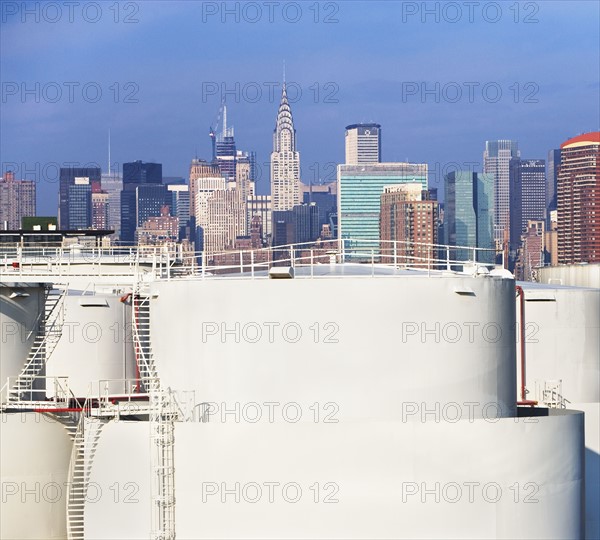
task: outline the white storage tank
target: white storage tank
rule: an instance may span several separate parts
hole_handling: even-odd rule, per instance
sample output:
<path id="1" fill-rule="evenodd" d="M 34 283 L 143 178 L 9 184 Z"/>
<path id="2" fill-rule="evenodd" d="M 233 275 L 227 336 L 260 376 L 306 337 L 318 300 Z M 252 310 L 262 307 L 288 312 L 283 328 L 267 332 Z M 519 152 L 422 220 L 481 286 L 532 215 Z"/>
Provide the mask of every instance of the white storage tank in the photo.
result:
<path id="1" fill-rule="evenodd" d="M 585 411 L 586 519 L 586 539 L 600 538 L 600 515 L 598 511 L 600 504 L 600 288 L 578 287 L 547 284 L 522 283 L 525 295 L 526 385 L 529 391 L 528 397 L 550 405 Z M 565 272 L 578 276 L 588 270 L 593 270 L 593 266 L 574 266 L 549 268 L 548 271 Z"/>
<path id="2" fill-rule="evenodd" d="M 45 301 L 45 285 L 37 283 L 12 283 L 0 283 L 0 317 L 1 339 L 0 372 L 0 388 L 6 384 L 8 378 L 17 377 L 25 365 L 27 358 L 44 317 Z"/>
<path id="3" fill-rule="evenodd" d="M 550 387 L 554 381 L 562 380 L 562 396 L 570 403 L 599 403 L 600 396 L 600 289 L 522 283 L 525 294 L 525 334 L 527 371 L 526 376 L 527 386 L 530 390 L 532 399 L 540 399 L 544 386 Z"/>
<path id="4" fill-rule="evenodd" d="M 335 402 L 340 420 L 413 418 L 449 415 L 459 418 L 505 417 L 514 415 L 516 399 L 515 310 L 515 284 L 512 278 L 410 275 L 297 277 L 293 279 L 220 279 L 163 281 L 152 284 L 150 306 L 151 340 L 158 373 L 166 387 L 194 391 L 201 401 L 221 403 L 225 407 L 254 402 L 297 402 L 306 416 L 317 414 L 309 408 Z M 351 272 L 346 264 L 342 271 Z"/>
<path id="5" fill-rule="evenodd" d="M 108 293 L 84 294 L 77 291 L 69 291 L 65 304 L 65 320 L 60 338 L 47 366 L 47 376 L 68 376 L 70 390 L 78 397 L 95 396 L 99 394 L 122 394 L 128 392 L 127 379 L 132 385 L 137 376 L 136 363 L 131 328 L 131 307 L 128 303 L 121 301 L 122 294 Z"/>
<path id="6" fill-rule="evenodd" d="M 32 412 L 4 413 L 0 414 L 0 469 L 2 481 L 2 519 L 0 519 L 0 538 L 19 540 L 24 539 L 67 539 L 66 510 L 68 473 L 72 447 L 72 442 L 64 426 L 49 416 Z"/>

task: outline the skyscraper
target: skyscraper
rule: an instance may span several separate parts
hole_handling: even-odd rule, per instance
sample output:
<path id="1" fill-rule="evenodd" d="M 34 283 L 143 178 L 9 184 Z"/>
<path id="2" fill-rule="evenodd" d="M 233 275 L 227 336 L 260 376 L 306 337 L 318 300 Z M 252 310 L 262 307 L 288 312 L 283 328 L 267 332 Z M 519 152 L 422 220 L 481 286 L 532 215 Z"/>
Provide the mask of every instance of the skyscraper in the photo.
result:
<path id="1" fill-rule="evenodd" d="M 497 244 L 501 245 L 508 239 L 510 223 L 510 160 L 521 156 L 518 147 L 518 142 L 509 140 L 498 140 L 496 141 L 486 141 L 486 145 L 483 157 L 483 172 L 494 176 L 494 238 Z"/>
<path id="2" fill-rule="evenodd" d="M 146 163 L 139 160 L 137 161 L 123 164 L 123 189 L 121 193 L 121 243 L 126 244 L 133 244 L 135 240 L 135 232 L 137 227 L 142 225 L 150 217 L 160 216 L 160 210 L 167 200 L 167 187 L 162 185 L 162 164 L 156 163 Z M 140 197 L 142 202 L 138 210 L 138 205 Z M 150 189 L 145 188 L 150 185 Z"/>
<path id="3" fill-rule="evenodd" d="M 407 263 L 427 267 L 437 255 L 434 245 L 438 243 L 437 230 L 438 232 L 439 210 L 438 202 L 429 192 L 423 189 L 420 182 L 386 186 L 381 197 L 381 210 L 380 227 L 381 253 L 389 255 L 383 258 L 383 262 Z"/>
<path id="4" fill-rule="evenodd" d="M 222 177 L 199 179 L 197 184 L 198 190 L 196 197 L 196 225 L 198 230 L 196 244 L 196 250 L 205 252 L 211 255 L 234 247 L 236 237 L 241 235 L 241 226 L 243 214 L 243 206 L 238 192 L 234 189 L 229 189 L 226 180 Z"/>
<path id="5" fill-rule="evenodd" d="M 356 248 L 367 250 L 373 249 L 378 253 L 381 197 L 385 186 L 416 182 L 421 184 L 422 189 L 427 189 L 427 178 L 428 168 L 427 164 L 400 163 L 377 163 L 358 165 L 338 165 L 337 173 L 338 177 L 337 193 L 338 213 L 338 237 L 342 239 L 347 238 L 366 240 L 366 242 L 357 242 Z"/>
<path id="6" fill-rule="evenodd" d="M 136 162 L 123 163 L 123 182 L 124 186 L 131 184 L 162 184 L 162 164 L 158 163 L 149 163 L 138 160 Z"/>
<path id="7" fill-rule="evenodd" d="M 252 179 L 251 180 L 252 168 L 252 163 L 249 155 L 240 151 L 237 151 L 236 160 L 236 171 L 235 182 L 236 188 L 240 193 L 240 195 L 244 201 L 250 195 Z"/>
<path id="8" fill-rule="evenodd" d="M 558 177 L 557 203 L 558 217 L 558 264 L 570 264 L 584 262 L 600 262 L 600 132 L 591 132 L 567 140 L 561 146 L 561 160 Z"/>
<path id="9" fill-rule="evenodd" d="M 7 171 L 4 177 L 0 178 L 0 229 L 16 230 L 22 228 L 22 217 L 36 216 L 36 186 L 35 181 L 23 180 L 15 180 L 13 171 Z"/>
<path id="10" fill-rule="evenodd" d="M 75 177 L 73 184 L 68 187 L 68 228 L 74 230 L 79 230 L 91 228 L 93 224 L 92 218 L 93 214 L 92 199 L 92 187 L 89 177 Z"/>
<path id="11" fill-rule="evenodd" d="M 272 211 L 290 210 L 301 202 L 300 187 L 300 159 L 299 154 L 296 150 L 296 134 L 293 123 L 292 113 L 288 101 L 285 82 L 284 81 L 281 100 L 278 111 L 275 130 L 273 136 L 273 151 L 271 155 L 271 183 Z"/>
<path id="12" fill-rule="evenodd" d="M 334 181 L 329 183 L 313 185 L 302 185 L 303 198 L 303 202 L 308 204 L 315 203 L 318 209 L 319 221 L 319 231 L 321 231 L 324 225 L 329 225 L 331 216 L 337 212 L 337 193 L 336 191 L 337 185 Z"/>
<path id="13" fill-rule="evenodd" d="M 478 173 L 471 171 L 453 171 L 445 176 L 444 234 L 444 243 L 448 245 L 479 248 L 494 249 L 494 207 L 495 179 L 492 174 Z M 456 260 L 465 260 L 471 257 L 467 249 L 458 249 L 450 256 Z M 494 263 L 494 257 L 492 252 L 483 252 L 478 255 L 477 260 L 481 262 Z"/>
<path id="14" fill-rule="evenodd" d="M 109 194 L 102 190 L 92 188 L 91 198 L 92 208 L 92 228 L 99 230 L 108 230 L 109 208 L 109 201 L 108 203 Z"/>
<path id="15" fill-rule="evenodd" d="M 180 241 L 186 238 L 190 241 L 192 236 L 190 228 L 190 197 L 189 186 L 186 184 L 168 184 L 167 189 L 171 197 L 171 214 L 178 218 L 179 229 L 179 239 Z"/>
<path id="16" fill-rule="evenodd" d="M 548 155 L 546 173 L 547 184 L 546 191 L 546 208 L 547 214 L 546 219 L 547 223 L 550 223 L 550 212 L 557 209 L 557 190 L 558 170 L 561 158 L 561 153 L 560 149 L 553 149 L 548 152 Z"/>
<path id="17" fill-rule="evenodd" d="M 515 267 L 515 276 L 517 280 L 535 281 L 537 277 L 537 267 L 544 265 L 545 241 L 546 233 L 544 220 L 529 220 L 526 225 L 526 229 L 521 238 L 521 244 L 517 261 Z"/>
<path id="18" fill-rule="evenodd" d="M 545 251 L 545 263 L 554 266 L 558 265 L 558 249 L 557 210 L 551 210 L 549 217 L 549 226 L 545 231 L 545 237 L 544 241 Z"/>
<path id="19" fill-rule="evenodd" d="M 345 164 L 352 165 L 367 163 L 377 163 L 381 162 L 381 125 L 374 123 L 363 123 L 346 126 L 345 139 Z"/>
<path id="20" fill-rule="evenodd" d="M 121 208 L 120 201 L 123 184 L 122 176 L 120 173 L 112 172 L 101 175 L 102 189 L 107 193 L 108 219 L 106 228 L 115 231 L 114 236 L 115 240 L 120 238 L 121 222 Z"/>
<path id="21" fill-rule="evenodd" d="M 226 105 L 223 105 L 223 131 L 216 140 L 215 155 L 215 162 L 219 167 L 224 177 L 230 182 L 236 181 L 236 159 L 237 155 L 234 137 L 234 127 L 227 127 L 227 110 Z"/>
<path id="22" fill-rule="evenodd" d="M 237 150 L 236 160 L 235 179 L 235 188 L 241 204 L 242 210 L 239 218 L 243 220 L 239 225 L 240 235 L 246 236 L 249 230 L 248 203 L 248 199 L 252 191 L 251 180 L 252 164 L 249 156 Z"/>
<path id="23" fill-rule="evenodd" d="M 273 212 L 272 217 L 273 222 L 272 227 L 273 234 L 272 239 L 272 246 L 278 246 L 289 244 L 294 244 L 307 243 L 316 241 L 319 237 L 320 230 L 319 213 L 316 203 L 310 203 L 297 205 L 291 210 Z"/>
<path id="24" fill-rule="evenodd" d="M 191 217 L 195 217 L 196 213 L 196 199 L 198 191 L 198 184 L 200 179 L 211 178 L 218 178 L 222 177 L 221 170 L 217 164 L 213 163 L 209 163 L 204 160 L 196 158 L 192 160 L 190 167 L 189 179 L 190 199 L 190 213 Z"/>
<path id="25" fill-rule="evenodd" d="M 270 241 L 272 234 L 272 202 L 271 195 L 256 195 L 252 189 L 251 193 L 247 200 L 247 212 L 248 220 L 251 224 L 255 218 L 260 218 L 261 222 L 261 240 L 265 245 Z"/>
<path id="26" fill-rule="evenodd" d="M 171 192 L 168 191 L 167 186 L 160 184 L 142 184 L 136 186 L 136 228 L 142 226 L 146 221 L 152 217 L 159 217 L 163 215 L 162 209 L 166 204 L 171 211 Z"/>
<path id="27" fill-rule="evenodd" d="M 80 228 L 87 228 L 92 226 L 91 218 L 92 214 L 91 201 L 91 188 L 93 183 L 101 183 L 101 169 L 98 167 L 69 167 L 60 169 L 59 192 L 59 227 L 64 230 Z M 71 204 L 70 197 L 70 191 L 77 200 L 78 207 L 74 212 L 77 216 L 77 223 L 70 223 Z M 90 193 L 89 200 L 89 209 L 85 208 L 81 208 L 81 204 L 87 204 L 87 196 L 83 194 L 88 188 L 81 187 L 88 184 Z M 80 180 L 79 188 L 69 189 L 76 185 L 75 178 L 84 179 L 88 181 Z M 85 216 L 89 215 L 89 221 Z"/>
<path id="28" fill-rule="evenodd" d="M 546 173 L 545 160 L 513 158 L 510 162 L 510 250 L 514 255 L 521 244 L 521 237 L 528 229 L 528 222 L 532 220 L 537 221 L 546 219 Z"/>

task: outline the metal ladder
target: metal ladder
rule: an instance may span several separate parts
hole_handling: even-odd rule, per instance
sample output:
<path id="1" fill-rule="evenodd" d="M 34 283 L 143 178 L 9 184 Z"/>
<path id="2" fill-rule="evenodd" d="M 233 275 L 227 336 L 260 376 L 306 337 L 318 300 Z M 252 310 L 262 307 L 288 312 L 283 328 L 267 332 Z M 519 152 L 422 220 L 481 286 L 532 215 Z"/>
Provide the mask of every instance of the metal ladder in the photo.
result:
<path id="1" fill-rule="evenodd" d="M 46 293 L 45 300 L 45 308 L 38 320 L 38 329 L 24 366 L 8 393 L 8 402 L 17 402 L 25 400 L 34 401 L 40 400 L 33 398 L 33 394 L 42 392 L 42 389 L 34 389 L 35 380 L 38 375 L 42 374 L 46 363 L 54 350 L 61 336 L 65 318 L 65 299 L 68 293 L 67 288 L 62 289 L 49 288 Z"/>
<path id="2" fill-rule="evenodd" d="M 149 418 L 151 438 L 152 480 L 152 521 L 151 538 L 158 540 L 175 540 L 175 481 L 174 458 L 174 422 L 178 416 L 171 394 L 162 388 L 153 357 L 150 328 L 150 304 L 151 298 L 148 284 L 139 281 L 132 296 L 132 310 L 134 343 L 141 381 L 144 389 L 149 395 L 150 403 Z"/>
<path id="3" fill-rule="evenodd" d="M 557 408 L 562 409 L 566 408 L 566 403 L 567 401 L 562 394 L 562 379 L 560 380 L 549 380 L 544 381 L 544 386 L 542 392 L 542 401 L 550 408 Z"/>
<path id="4" fill-rule="evenodd" d="M 68 497 L 66 503 L 68 540 L 84 540 L 84 524 L 86 499 L 93 460 L 97 447 L 101 430 L 107 420 L 91 416 L 91 409 L 86 398 L 81 412 L 62 412 L 51 414 L 63 424 L 73 442 L 68 477 Z"/>

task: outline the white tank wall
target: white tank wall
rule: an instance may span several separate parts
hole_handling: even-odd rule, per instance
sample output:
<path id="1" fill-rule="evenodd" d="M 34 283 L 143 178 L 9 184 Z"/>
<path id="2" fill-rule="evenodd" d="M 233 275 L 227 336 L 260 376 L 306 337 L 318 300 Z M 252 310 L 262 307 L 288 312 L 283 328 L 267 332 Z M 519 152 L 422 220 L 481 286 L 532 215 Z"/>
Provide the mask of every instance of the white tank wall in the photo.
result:
<path id="1" fill-rule="evenodd" d="M 44 311 L 45 301 L 45 290 L 41 284 L 10 283 L 8 284 L 0 284 L 0 321 L 1 337 L 0 374 L 0 387 L 4 386 L 8 377 L 16 377 L 23 368 L 39 327 L 38 315 Z M 15 293 L 26 295 L 9 298 Z"/>
<path id="2" fill-rule="evenodd" d="M 91 395 L 98 395 L 98 380 L 135 379 L 136 375 L 135 359 L 131 331 L 131 307 L 120 301 L 120 296 L 112 294 L 80 295 L 70 294 L 65 301 L 65 323 L 59 340 L 47 366 L 47 375 L 52 376 L 68 376 L 70 387 L 77 397 L 87 397 L 90 383 L 93 383 Z M 108 389 L 111 394 L 123 393 L 126 389 L 124 382 L 111 382 Z"/>
<path id="3" fill-rule="evenodd" d="M 149 422 L 134 422 L 114 421 L 105 425 L 99 438 L 90 476 L 89 501 L 86 505 L 84 519 L 86 540 L 131 539 L 146 539 L 150 537 L 152 504 L 151 495 L 151 471 L 149 439 L 150 435 Z M 112 462 L 108 463 L 109 455 Z"/>
<path id="4" fill-rule="evenodd" d="M 562 285 L 584 287 L 593 287 L 600 288 L 600 264 L 579 264 L 575 265 L 564 265 L 539 268 L 539 282 L 547 284 Z"/>
<path id="5" fill-rule="evenodd" d="M 528 387 L 533 394 L 535 381 L 541 382 L 562 379 L 562 395 L 571 402 L 583 402 L 596 403 L 600 402 L 600 289 L 592 289 L 569 287 L 529 287 L 525 286 L 526 355 L 527 365 L 526 379 Z"/>
<path id="6" fill-rule="evenodd" d="M 176 424 L 175 437 L 176 532 L 179 539 L 218 538 L 444 538 L 513 539 L 582 538 L 583 442 L 583 414 L 557 411 L 548 417 L 450 422 L 351 421 L 332 424 L 303 421 L 296 423 L 276 423 L 220 422 Z M 113 422 L 106 426 L 99 444 L 91 477 L 97 492 L 105 495 L 85 507 L 86 539 L 146 538 L 150 528 L 150 482 L 148 425 Z M 294 483 L 301 489 L 287 487 L 288 501 L 283 498 L 282 487 Z M 258 493 L 254 485 L 261 486 L 261 497 L 255 503 Z M 273 494 L 271 503 L 267 483 L 271 482 Z M 114 484 L 119 485 L 119 496 L 115 496 Z M 319 502 L 314 502 L 318 482 Z M 299 495 L 297 503 L 288 502 Z"/>
<path id="7" fill-rule="evenodd" d="M 562 395 L 568 400 L 567 407 L 585 411 L 586 505 L 586 538 L 591 540 L 600 538 L 600 442 L 599 428 L 600 424 L 600 289 L 543 286 L 525 286 L 526 352 L 526 379 L 532 400 L 541 398 L 536 393 L 536 382 L 538 388 L 543 387 L 545 381 L 562 380 Z M 558 269 L 583 269 L 587 267 L 558 267 Z"/>
<path id="8" fill-rule="evenodd" d="M 340 419 L 396 419 L 416 407 L 419 414 L 458 404 L 461 416 L 505 416 L 514 413 L 516 379 L 514 281 L 500 278 L 438 277 L 395 277 L 373 278 L 348 277 L 341 279 L 222 280 L 161 282 L 152 284 L 151 331 L 154 356 L 164 385 L 173 389 L 195 391 L 197 400 L 229 404 L 255 402 L 299 402 L 306 415 L 311 404 L 336 403 Z"/>
<path id="9" fill-rule="evenodd" d="M 0 467 L 2 483 L 2 509 L 0 523 L 0 538 L 13 540 L 28 539 L 66 539 L 66 508 L 68 472 L 72 443 L 64 427 L 56 421 L 44 415 L 35 413 L 0 413 Z"/>
<path id="10" fill-rule="evenodd" d="M 586 540 L 595 540 L 600 539 L 600 513 L 597 508 L 600 508 L 600 403 L 575 403 L 568 406 L 572 408 L 583 411 L 585 415 L 585 488 L 586 510 Z"/>

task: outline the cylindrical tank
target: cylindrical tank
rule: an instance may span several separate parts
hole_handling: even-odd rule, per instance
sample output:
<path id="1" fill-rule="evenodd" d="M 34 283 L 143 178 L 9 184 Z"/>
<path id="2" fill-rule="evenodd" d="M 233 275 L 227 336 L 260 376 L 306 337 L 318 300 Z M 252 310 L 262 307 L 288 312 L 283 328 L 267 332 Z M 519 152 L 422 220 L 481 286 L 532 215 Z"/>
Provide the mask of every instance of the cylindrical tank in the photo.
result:
<path id="1" fill-rule="evenodd" d="M 19 375 L 25 364 L 29 353 L 44 316 L 45 298 L 45 288 L 42 283 L 0 283 L 0 318 L 1 340 L 0 371 L 0 388 L 6 384 L 9 377 L 13 378 Z M 7 394 L 3 394 L 3 399 Z"/>
<path id="2" fill-rule="evenodd" d="M 72 445 L 71 441 L 64 426 L 49 416 L 31 412 L 23 413 L 0 413 L 0 467 L 2 482 L 2 519 L 0 519 L 0 538 L 21 539 L 67 539 L 66 510 L 68 474 Z"/>
<path id="3" fill-rule="evenodd" d="M 122 394 L 130 390 L 125 380 L 133 381 L 137 375 L 131 328 L 131 306 L 120 301 L 120 295 L 107 293 L 89 295 L 71 291 L 65 301 L 65 320 L 61 334 L 54 351 L 47 365 L 47 376 L 68 376 L 69 387 L 77 397 L 95 396 L 99 394 Z"/>
<path id="4" fill-rule="evenodd" d="M 164 386 L 195 391 L 205 402 L 216 402 L 228 408 L 251 403 L 295 403 L 296 410 L 302 411 L 302 420 L 314 417 L 316 404 L 338 410 L 337 418 L 346 420 L 393 419 L 420 421 L 423 417 L 465 419 L 514 416 L 516 404 L 515 305 L 515 280 L 495 277 L 465 277 L 452 274 L 448 276 L 385 276 L 379 277 L 347 276 L 336 279 L 258 279 L 250 283 L 246 280 L 163 281 L 152 284 L 150 306 L 151 340 L 157 369 Z"/>
<path id="5" fill-rule="evenodd" d="M 585 486 L 586 514 L 586 538 L 600 538 L 600 515 L 597 510 L 600 505 L 600 404 L 600 288 L 523 283 L 525 294 L 526 381 L 530 399 L 561 404 L 585 412 L 586 474 Z M 573 265 L 569 266 L 549 268 L 548 271 L 574 278 L 580 278 L 593 271 L 593 265 L 587 266 Z"/>
<path id="6" fill-rule="evenodd" d="M 600 358 L 598 352 L 600 348 L 600 289 L 533 284 L 524 283 L 525 295 L 525 332 L 527 373 L 526 380 L 532 399 L 543 399 L 541 392 L 548 381 L 562 380 L 562 396 L 571 403 L 598 403 L 600 399 Z"/>

